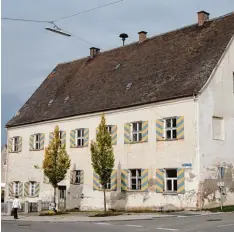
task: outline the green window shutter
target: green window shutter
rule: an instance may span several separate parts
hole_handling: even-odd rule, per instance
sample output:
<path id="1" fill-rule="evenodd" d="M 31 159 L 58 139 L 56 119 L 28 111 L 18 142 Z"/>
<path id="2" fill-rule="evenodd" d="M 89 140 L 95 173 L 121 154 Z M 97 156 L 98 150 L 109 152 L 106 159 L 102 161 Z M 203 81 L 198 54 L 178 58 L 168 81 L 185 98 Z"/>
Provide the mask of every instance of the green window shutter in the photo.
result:
<path id="1" fill-rule="evenodd" d="M 14 195 L 13 186 L 13 182 L 9 182 L 8 187 L 8 194 L 9 196 L 13 196 Z"/>
<path id="2" fill-rule="evenodd" d="M 23 194 L 23 183 L 21 182 L 19 182 L 19 196 L 21 196 L 22 198 Z"/>
<path id="3" fill-rule="evenodd" d="M 176 118 L 177 134 L 177 139 L 184 139 L 184 118 L 183 116 L 179 116 Z"/>
<path id="4" fill-rule="evenodd" d="M 66 147 L 66 131 L 61 131 L 61 145 Z"/>
<path id="5" fill-rule="evenodd" d="M 45 135 L 46 134 L 42 133 L 40 135 L 40 150 L 44 150 L 44 145 Z"/>
<path id="6" fill-rule="evenodd" d="M 112 141 L 112 145 L 116 145 L 117 143 L 117 125 L 112 125 L 111 128 L 111 133 Z"/>
<path id="7" fill-rule="evenodd" d="M 100 186 L 100 180 L 99 175 L 94 172 L 93 173 L 93 190 L 100 190 L 101 189 Z"/>
<path id="8" fill-rule="evenodd" d="M 29 182 L 25 182 L 24 185 L 24 196 L 27 197 L 29 196 Z"/>
<path id="9" fill-rule="evenodd" d="M 29 150 L 32 151 L 34 150 L 34 135 L 30 135 L 29 146 Z"/>
<path id="10" fill-rule="evenodd" d="M 128 170 L 126 169 L 122 170 L 121 171 L 121 191 L 125 191 L 128 190 Z"/>
<path id="11" fill-rule="evenodd" d="M 142 124 L 142 142 L 148 142 L 148 121 L 143 121 Z"/>
<path id="12" fill-rule="evenodd" d="M 81 172 L 80 184 L 84 184 L 84 170 L 79 171 Z"/>
<path id="13" fill-rule="evenodd" d="M 22 150 L 22 137 L 20 136 L 19 138 L 18 151 L 21 152 Z"/>
<path id="14" fill-rule="evenodd" d="M 75 182 L 75 170 L 71 170 L 70 173 L 70 184 L 74 184 Z"/>
<path id="15" fill-rule="evenodd" d="M 49 144 L 51 144 L 53 140 L 54 136 L 54 132 L 50 132 L 49 135 Z"/>
<path id="16" fill-rule="evenodd" d="M 178 168 L 177 171 L 177 193 L 183 194 L 184 192 L 185 194 L 185 182 L 184 173 L 184 169 L 180 168 Z"/>
<path id="17" fill-rule="evenodd" d="M 8 152 L 11 153 L 12 152 L 12 148 L 13 138 L 9 138 L 8 141 Z"/>
<path id="18" fill-rule="evenodd" d="M 75 130 L 71 130 L 70 133 L 70 146 L 71 148 L 75 148 L 76 146 L 75 138 L 76 134 L 76 131 Z"/>
<path id="19" fill-rule="evenodd" d="M 35 187 L 35 197 L 39 197 L 40 189 L 40 183 L 38 182 L 36 182 Z"/>
<path id="20" fill-rule="evenodd" d="M 84 147 L 87 147 L 89 143 L 89 130 L 90 129 L 86 128 L 84 130 Z"/>
<path id="21" fill-rule="evenodd" d="M 156 122 L 156 138 L 159 142 L 160 141 L 164 140 L 164 120 L 162 119 L 157 119 Z"/>
<path id="22" fill-rule="evenodd" d="M 148 169 L 142 169 L 141 172 L 141 191 L 147 192 L 148 190 Z"/>
<path id="23" fill-rule="evenodd" d="M 111 189 L 112 191 L 116 191 L 117 189 L 117 170 L 112 170 L 111 179 Z"/>
<path id="24" fill-rule="evenodd" d="M 124 126 L 124 143 L 127 144 L 131 143 L 131 135 L 130 132 L 131 134 L 130 128 L 131 128 L 130 124 L 131 125 L 130 123 L 125 123 Z"/>
<path id="25" fill-rule="evenodd" d="M 156 172 L 156 192 L 159 193 L 163 193 L 164 189 L 164 169 L 157 169 Z"/>

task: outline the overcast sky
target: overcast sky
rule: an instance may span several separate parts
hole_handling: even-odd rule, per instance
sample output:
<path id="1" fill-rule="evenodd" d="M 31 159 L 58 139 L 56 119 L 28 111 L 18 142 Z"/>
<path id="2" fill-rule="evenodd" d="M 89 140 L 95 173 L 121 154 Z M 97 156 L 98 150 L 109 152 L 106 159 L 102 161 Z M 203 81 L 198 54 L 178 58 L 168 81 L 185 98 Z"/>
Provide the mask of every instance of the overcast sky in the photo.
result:
<path id="1" fill-rule="evenodd" d="M 42 82 L 58 63 L 65 62 L 80 58 L 89 55 L 89 49 L 91 45 L 75 37 L 67 37 L 48 32 L 44 28 L 50 24 L 31 23 L 2 20 L 2 123 L 2 144 L 6 142 L 6 133 L 4 126 L 39 86 Z M 139 38 L 137 32 L 144 30 L 151 36 L 197 22 L 197 11 L 204 10 L 209 12 L 211 18 L 226 14 L 234 10 L 234 0 L 123 0 L 122 2 L 103 8 L 59 21 L 57 23 L 61 28 L 83 38 L 96 46 L 106 50 L 116 47 L 121 46 L 121 41 L 118 36 L 123 32 L 127 33 L 129 36 L 127 43 L 133 42 Z M 112 2 L 116 0 L 41 0 L 2 0 L 2 17 L 22 18 L 40 20 L 52 20 L 88 9 Z"/>

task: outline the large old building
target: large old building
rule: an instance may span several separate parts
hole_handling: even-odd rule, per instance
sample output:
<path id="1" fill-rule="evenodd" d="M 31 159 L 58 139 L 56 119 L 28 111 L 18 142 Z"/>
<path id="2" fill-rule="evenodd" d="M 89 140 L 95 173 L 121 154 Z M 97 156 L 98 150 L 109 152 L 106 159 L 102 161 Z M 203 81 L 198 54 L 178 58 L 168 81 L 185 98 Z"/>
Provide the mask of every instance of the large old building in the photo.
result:
<path id="1" fill-rule="evenodd" d="M 112 138 L 115 157 L 115 167 L 110 181 L 107 187 L 108 208 L 152 208 L 175 209 L 208 207 L 219 204 L 222 198 L 224 204 L 234 204 L 234 73 L 234 13 L 213 19 L 209 19 L 209 14 L 203 11 L 198 13 L 198 20 L 195 24 L 149 38 L 144 31 L 139 32 L 139 41 L 122 47 L 102 52 L 97 48 L 90 48 L 90 56 L 81 59 L 58 65 L 17 113 L 6 125 L 8 133 L 7 186 L 6 198 L 10 199 L 17 193 L 23 201 L 34 202 L 38 200 L 47 201 L 52 200 L 53 190 L 43 174 L 42 165 L 45 147 L 49 145 L 51 133 L 57 124 L 61 131 L 61 138 L 71 159 L 71 167 L 65 180 L 60 183 L 58 194 L 59 204 L 66 203 L 66 208 L 103 209 L 103 194 L 98 177 L 93 171 L 91 164 L 90 141 L 96 139 L 96 129 L 100 122 L 100 116 L 104 111 Z"/>

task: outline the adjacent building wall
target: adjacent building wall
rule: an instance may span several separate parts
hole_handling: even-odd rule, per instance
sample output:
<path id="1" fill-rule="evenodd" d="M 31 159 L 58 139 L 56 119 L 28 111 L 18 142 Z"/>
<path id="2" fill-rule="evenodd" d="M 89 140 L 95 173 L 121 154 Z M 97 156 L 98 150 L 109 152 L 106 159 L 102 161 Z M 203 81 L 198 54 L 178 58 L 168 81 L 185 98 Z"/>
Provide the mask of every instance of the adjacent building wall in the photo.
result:
<path id="1" fill-rule="evenodd" d="M 204 206 L 211 207 L 220 204 L 220 196 L 217 185 L 218 180 L 217 176 L 218 166 L 223 165 L 226 169 L 224 179 L 226 190 L 224 197 L 223 196 L 225 204 L 234 204 L 234 127 L 234 85 L 233 81 L 234 63 L 234 43 L 232 40 L 229 47 L 215 70 L 209 83 L 205 88 L 198 100 L 199 110 L 198 109 L 199 119 L 199 151 L 201 159 L 200 167 L 201 169 L 200 175 L 201 187 L 203 193 L 201 197 L 202 201 L 200 203 L 206 204 Z M 212 122 L 214 116 L 223 118 L 223 126 L 224 130 L 217 133 L 217 127 Z M 218 139 L 216 138 L 221 136 L 222 138 Z M 213 133 L 216 134 L 214 138 Z"/>
<path id="2" fill-rule="evenodd" d="M 196 195 L 198 179 L 197 178 L 198 169 L 196 153 L 195 130 L 195 105 L 193 99 L 187 99 L 179 100 L 161 104 L 157 104 L 110 112 L 106 113 L 107 124 L 117 125 L 117 145 L 114 145 L 114 150 L 116 162 L 115 169 L 144 168 L 149 170 L 149 192 L 126 192 L 114 191 L 107 194 L 109 208 L 123 208 L 164 207 L 164 209 L 191 207 L 196 207 Z M 29 135 L 36 133 L 45 133 L 45 145 L 48 146 L 49 134 L 57 124 L 61 130 L 66 131 L 66 136 L 67 151 L 71 158 L 71 170 L 74 166 L 78 169 L 84 170 L 84 185 L 76 186 L 70 185 L 69 176 L 69 171 L 67 177 L 61 184 L 65 184 L 68 190 L 67 203 L 68 208 L 80 207 L 82 209 L 103 209 L 103 193 L 99 191 L 93 191 L 93 172 L 91 162 L 90 146 L 82 148 L 70 148 L 70 131 L 79 128 L 89 128 L 89 141 L 96 138 L 96 128 L 100 122 L 100 114 L 90 115 L 57 121 L 12 128 L 8 129 L 8 136 L 11 137 L 19 135 L 23 137 L 23 143 L 22 152 L 18 153 L 9 153 L 8 182 L 13 181 L 21 181 L 23 182 L 33 180 L 40 182 L 40 194 L 39 198 L 28 198 L 30 202 L 40 199 L 46 201 L 51 199 L 53 192 L 50 185 L 43 183 L 43 171 L 39 169 L 35 169 L 34 165 L 42 165 L 44 151 L 29 151 Z M 192 168 L 185 170 L 185 194 L 165 195 L 155 192 L 155 172 L 156 168 L 181 168 L 183 163 L 192 163 Z M 170 141 L 156 141 L 156 130 L 155 121 L 161 117 L 170 117 L 172 116 L 184 116 L 184 127 L 185 139 Z M 139 144 L 124 144 L 124 123 L 126 123 L 139 120 L 148 121 L 148 142 Z M 120 184 L 119 178 L 117 183 Z M 81 197 L 83 192 L 83 199 Z"/>

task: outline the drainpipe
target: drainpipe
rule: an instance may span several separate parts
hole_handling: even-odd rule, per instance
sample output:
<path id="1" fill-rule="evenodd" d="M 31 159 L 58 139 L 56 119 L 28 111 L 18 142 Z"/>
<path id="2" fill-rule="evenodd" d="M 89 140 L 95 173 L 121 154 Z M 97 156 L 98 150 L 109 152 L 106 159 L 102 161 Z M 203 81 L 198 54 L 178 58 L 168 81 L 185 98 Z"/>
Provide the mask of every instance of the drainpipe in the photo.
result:
<path id="1" fill-rule="evenodd" d="M 198 100 L 198 96 L 197 94 L 193 94 L 194 105 L 194 109 L 195 113 L 194 114 L 194 120 L 195 138 L 195 146 L 196 154 L 197 166 L 196 170 L 197 174 L 197 180 L 198 184 L 197 189 L 197 200 L 196 205 L 198 208 L 200 202 L 198 198 L 199 197 L 200 197 L 199 193 L 200 179 L 200 173 L 201 169 L 200 164 L 201 163 L 200 160 L 201 159 L 200 154 L 200 150 L 199 133 L 199 109 Z"/>

